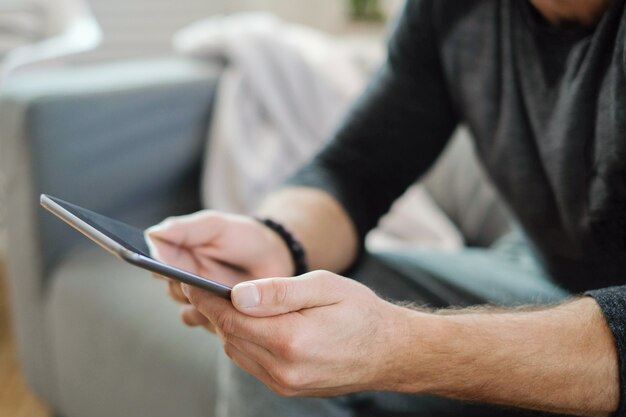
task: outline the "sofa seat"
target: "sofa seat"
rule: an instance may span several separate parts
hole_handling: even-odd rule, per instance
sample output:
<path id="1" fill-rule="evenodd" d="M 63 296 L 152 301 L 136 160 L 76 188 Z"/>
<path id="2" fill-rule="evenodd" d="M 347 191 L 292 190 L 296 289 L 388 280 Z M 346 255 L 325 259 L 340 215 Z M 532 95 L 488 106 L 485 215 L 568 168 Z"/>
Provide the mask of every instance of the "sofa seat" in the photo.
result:
<path id="1" fill-rule="evenodd" d="M 147 272 L 126 264 L 100 249 L 93 247 L 67 256 L 54 272 L 46 305 L 46 318 L 51 340 L 49 354 L 57 375 L 56 388 L 57 408 L 72 416 L 108 417 L 113 416 L 160 416 L 207 417 L 213 414 L 215 396 L 215 372 L 216 356 L 220 347 L 219 340 L 202 329 L 190 329 L 180 322 L 178 312 L 179 306 L 167 296 L 164 283 Z"/>

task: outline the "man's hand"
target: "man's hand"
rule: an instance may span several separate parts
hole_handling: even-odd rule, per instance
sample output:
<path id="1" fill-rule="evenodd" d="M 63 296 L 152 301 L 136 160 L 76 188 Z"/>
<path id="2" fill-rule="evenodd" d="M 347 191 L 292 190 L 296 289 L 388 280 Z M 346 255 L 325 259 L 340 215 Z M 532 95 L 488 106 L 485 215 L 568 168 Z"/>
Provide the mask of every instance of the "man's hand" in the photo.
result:
<path id="1" fill-rule="evenodd" d="M 334 395 L 379 388 L 389 361 L 391 343 L 402 343 L 404 326 L 401 312 L 406 310 L 386 302 L 375 295 L 371 290 L 355 281 L 324 271 L 316 271 L 294 278 L 272 278 L 243 283 L 233 287 L 231 303 L 203 290 L 183 284 L 183 290 L 190 301 L 214 326 L 223 343 L 226 354 L 240 367 L 258 378 L 274 391 L 282 395 L 300 395 L 311 396 Z"/>
<path id="2" fill-rule="evenodd" d="M 230 286 L 251 279 L 270 276 L 288 276 L 293 274 L 293 261 L 285 244 L 276 233 L 264 225 L 249 217 L 222 213 L 214 211 L 202 211 L 192 215 L 170 218 L 146 231 L 146 238 L 151 249 L 152 256 L 164 262 L 200 276 L 211 278 Z M 203 325 L 213 331 L 209 322 L 191 306 L 177 281 L 168 280 L 168 287 L 171 297 L 186 305 L 182 310 L 183 321 L 190 325 Z"/>
<path id="3" fill-rule="evenodd" d="M 519 311 L 488 308 L 453 311 L 451 315 L 422 312 L 390 304 L 359 283 L 325 271 L 316 271 L 299 277 L 263 279 L 239 284 L 233 288 L 232 303 L 197 288 L 183 286 L 183 291 L 198 311 L 210 321 L 223 341 L 225 351 L 232 360 L 281 395 L 328 396 L 368 390 L 384 390 L 412 393 L 428 393 L 461 399 L 515 406 L 558 413 L 589 416 L 606 416 L 615 411 L 619 397 L 618 363 L 614 340 L 594 299 L 584 298 L 556 306 Z"/>

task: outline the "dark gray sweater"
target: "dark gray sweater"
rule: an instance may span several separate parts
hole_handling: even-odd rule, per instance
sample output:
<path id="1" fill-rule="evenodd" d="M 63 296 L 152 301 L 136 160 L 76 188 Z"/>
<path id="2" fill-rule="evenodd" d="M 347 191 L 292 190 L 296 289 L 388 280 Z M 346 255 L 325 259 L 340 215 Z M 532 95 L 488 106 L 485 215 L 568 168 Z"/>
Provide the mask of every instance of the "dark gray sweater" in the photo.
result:
<path id="1" fill-rule="evenodd" d="M 620 355 L 622 394 L 626 386 L 626 286 L 626 250 L 626 17 L 623 0 L 615 0 L 595 28 L 557 29 L 547 24 L 527 0 L 409 0 L 390 40 L 388 59 L 327 147 L 293 179 L 292 183 L 321 187 L 334 194 L 350 214 L 362 239 L 400 194 L 430 166 L 445 145 L 458 122 L 466 123 L 474 135 L 477 152 L 488 173 L 530 238 L 547 271 L 563 287 L 574 293 L 589 292 L 599 303 L 614 334 Z M 626 395 L 622 395 L 619 416 L 626 416 Z"/>

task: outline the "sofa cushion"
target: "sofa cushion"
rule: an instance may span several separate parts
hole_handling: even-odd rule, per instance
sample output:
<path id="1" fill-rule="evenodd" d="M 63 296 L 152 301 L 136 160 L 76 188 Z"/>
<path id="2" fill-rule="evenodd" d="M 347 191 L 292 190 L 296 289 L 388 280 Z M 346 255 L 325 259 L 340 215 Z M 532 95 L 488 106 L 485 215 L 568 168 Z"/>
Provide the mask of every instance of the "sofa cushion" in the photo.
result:
<path id="1" fill-rule="evenodd" d="M 67 417 L 89 416 L 94 417 L 126 416 L 131 417 L 212 416 L 215 397 L 215 363 L 220 344 L 217 338 L 202 329 L 190 329 L 180 322 L 177 304 L 166 295 L 164 282 L 153 277 L 147 272 L 119 261 L 104 251 L 94 247 L 82 252 L 72 252 L 55 270 L 46 306 L 51 338 L 52 358 L 57 378 L 58 406 Z"/>
<path id="2" fill-rule="evenodd" d="M 427 189 L 437 204 L 446 214 L 463 234 L 467 246 L 477 246 L 486 247 L 511 230 L 513 218 L 508 208 L 484 171 L 481 164 L 476 155 L 469 131 L 463 127 L 457 130 L 446 148 L 436 163 L 423 180 Z"/>

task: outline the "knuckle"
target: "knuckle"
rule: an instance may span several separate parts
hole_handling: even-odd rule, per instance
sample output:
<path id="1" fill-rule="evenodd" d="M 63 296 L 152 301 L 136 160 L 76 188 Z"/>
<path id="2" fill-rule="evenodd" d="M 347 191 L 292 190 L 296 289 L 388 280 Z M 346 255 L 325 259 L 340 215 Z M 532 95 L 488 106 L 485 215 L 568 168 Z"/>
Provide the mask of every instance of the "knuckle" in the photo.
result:
<path id="1" fill-rule="evenodd" d="M 179 288 L 177 288 L 176 284 L 170 281 L 169 283 L 168 281 L 167 291 L 170 297 L 176 300 L 176 301 L 180 301 L 181 297 L 179 292 Z"/>
<path id="2" fill-rule="evenodd" d="M 172 223 L 176 218 L 175 216 L 167 216 L 169 217 L 165 217 L 161 222 L 154 226 L 153 227 L 153 228 L 162 227 Z"/>
<path id="3" fill-rule="evenodd" d="M 271 299 L 267 301 L 269 301 L 274 305 L 284 305 L 288 299 L 289 295 L 289 286 L 286 280 L 280 279 L 270 280 L 270 287 Z"/>
<path id="4" fill-rule="evenodd" d="M 168 289 L 168 296 L 176 302 L 180 302 L 180 300 L 176 294 L 170 289 Z"/>
<path id="5" fill-rule="evenodd" d="M 184 323 L 190 326 L 194 326 L 203 325 L 207 323 L 208 321 L 199 311 L 192 307 L 183 306 L 181 309 L 181 317 Z"/>
<path id="6" fill-rule="evenodd" d="M 225 335 L 229 335 L 233 333 L 233 329 L 234 321 L 232 315 L 227 313 L 219 313 L 215 319 L 215 323 L 216 327 L 220 329 L 221 333 Z"/>
<path id="7" fill-rule="evenodd" d="M 275 370 L 275 372 L 272 376 L 277 383 L 283 392 L 281 395 L 289 395 L 289 393 L 298 391 L 304 384 L 304 380 L 300 371 L 296 368 L 288 366 L 280 369 Z"/>
<path id="8" fill-rule="evenodd" d="M 337 282 L 339 276 L 329 271 L 323 270 L 324 271 L 319 271 L 319 274 L 317 278 L 318 279 L 323 283 L 328 284 L 332 284 L 336 282 Z"/>
<path id="9" fill-rule="evenodd" d="M 235 349 L 233 345 L 225 341 L 222 341 L 222 344 L 223 350 L 226 355 L 229 359 L 234 361 L 234 359 Z"/>
<path id="10" fill-rule="evenodd" d="M 187 316 L 187 313 L 183 311 L 179 314 L 180 316 L 180 320 L 187 326 L 191 327 L 192 325 L 189 320 Z"/>
<path id="11" fill-rule="evenodd" d="M 234 337 L 230 333 L 226 333 L 224 332 L 220 329 L 219 332 L 220 337 L 224 346 L 228 345 L 231 346 L 231 350 L 234 346 L 232 342 L 234 341 Z M 217 327 L 218 330 L 219 328 L 219 327 L 215 326 Z"/>
<path id="12" fill-rule="evenodd" d="M 307 278 L 323 284 L 326 283 L 331 280 L 332 276 L 334 276 L 334 274 L 328 271 L 324 270 L 314 270 L 316 271 L 312 271 L 307 274 Z"/>
<path id="13" fill-rule="evenodd" d="M 162 222 L 155 226 L 156 227 L 162 227 L 160 228 L 170 227 L 174 225 L 179 221 L 179 217 L 177 216 L 167 216 Z"/>
<path id="14" fill-rule="evenodd" d="M 309 272 L 307 275 L 312 278 L 317 279 L 323 279 L 332 273 L 329 272 L 329 271 L 321 269 L 320 269 Z"/>
<path id="15" fill-rule="evenodd" d="M 341 276 L 329 271 L 324 270 L 312 271 L 312 277 L 319 285 L 323 287 L 328 291 L 341 292 L 339 291 L 345 290 L 345 285 L 355 283 L 355 281 Z"/>
<path id="16" fill-rule="evenodd" d="M 185 310 L 182 310 L 180 314 L 181 319 L 184 324 L 191 327 L 195 325 L 195 324 L 192 319 L 189 312 Z"/>
<path id="17" fill-rule="evenodd" d="M 196 306 L 198 306 L 202 304 L 203 298 L 203 293 L 199 290 L 192 287 L 189 287 L 188 295 L 186 297 L 190 303 Z M 182 293 L 182 288 L 181 291 Z"/>
<path id="18" fill-rule="evenodd" d="M 202 220 L 205 222 L 209 222 L 216 225 L 228 219 L 228 214 L 217 210 L 208 209 L 201 212 Z"/>
<path id="19" fill-rule="evenodd" d="M 279 339 L 278 352 L 283 359 L 288 362 L 292 362 L 297 360 L 300 357 L 301 353 L 302 344 L 298 335 L 296 334 Z"/>
<path id="20" fill-rule="evenodd" d="M 181 287 L 180 284 L 176 284 L 175 287 L 175 293 L 178 300 L 180 302 L 183 304 L 190 304 L 189 301 L 183 292 Z"/>

